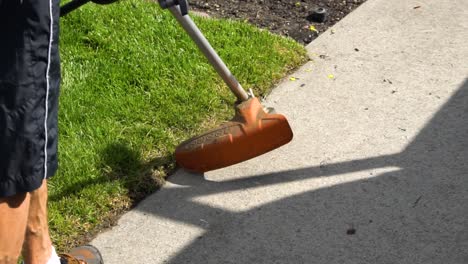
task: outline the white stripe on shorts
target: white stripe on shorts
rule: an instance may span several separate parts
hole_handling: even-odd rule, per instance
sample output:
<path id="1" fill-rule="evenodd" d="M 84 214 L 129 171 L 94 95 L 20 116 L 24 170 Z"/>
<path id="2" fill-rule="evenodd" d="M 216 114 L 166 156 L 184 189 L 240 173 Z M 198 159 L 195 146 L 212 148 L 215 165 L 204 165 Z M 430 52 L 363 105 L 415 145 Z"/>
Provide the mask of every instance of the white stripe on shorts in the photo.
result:
<path id="1" fill-rule="evenodd" d="M 49 4 L 50 26 L 50 36 L 48 50 L 48 54 L 46 72 L 46 90 L 45 109 L 45 113 L 44 128 L 45 134 L 44 157 L 44 180 L 47 176 L 47 171 L 48 169 L 47 164 L 48 156 L 47 152 L 48 138 L 47 121 L 48 117 L 48 103 L 49 97 L 50 81 L 50 77 L 49 75 L 50 71 L 51 53 L 53 38 L 54 37 L 53 32 L 53 26 L 54 22 L 53 17 L 53 5 L 52 1 L 54 0 L 49 0 Z"/>

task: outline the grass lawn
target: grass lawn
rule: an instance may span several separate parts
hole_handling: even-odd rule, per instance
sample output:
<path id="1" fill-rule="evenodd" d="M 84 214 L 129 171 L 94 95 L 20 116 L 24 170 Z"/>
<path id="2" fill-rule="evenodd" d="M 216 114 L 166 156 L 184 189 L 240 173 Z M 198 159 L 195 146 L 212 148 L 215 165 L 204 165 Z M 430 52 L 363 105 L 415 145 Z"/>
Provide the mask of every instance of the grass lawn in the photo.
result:
<path id="1" fill-rule="evenodd" d="M 52 236 L 59 250 L 64 250 L 90 238 L 98 230 L 111 224 L 119 214 L 158 188 L 164 181 L 164 177 L 176 167 L 172 155 L 175 146 L 183 140 L 232 117 L 235 98 L 168 11 L 161 10 L 157 4 L 149 1 L 126 0 L 109 6 L 85 5 L 61 20 L 62 87 L 60 101 L 59 124 L 60 133 L 59 154 L 60 167 L 58 173 L 49 183 L 50 197 L 49 209 Z M 305 61 L 305 52 L 303 47 L 290 40 L 254 28 L 246 23 L 194 18 L 204 34 L 245 88 L 253 88 L 257 95 L 265 94 L 287 72 Z"/>

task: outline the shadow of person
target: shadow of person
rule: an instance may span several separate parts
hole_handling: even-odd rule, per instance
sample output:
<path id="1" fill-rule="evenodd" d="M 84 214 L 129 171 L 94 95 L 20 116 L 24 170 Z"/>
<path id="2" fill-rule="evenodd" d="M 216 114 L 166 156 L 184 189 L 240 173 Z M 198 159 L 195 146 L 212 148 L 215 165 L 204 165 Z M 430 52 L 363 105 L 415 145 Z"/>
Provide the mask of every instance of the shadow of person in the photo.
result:
<path id="1" fill-rule="evenodd" d="M 61 189 L 61 191 L 52 193 L 49 197 L 49 201 L 57 201 L 62 199 L 67 196 L 77 195 L 82 191 L 85 186 L 100 185 L 109 182 L 120 181 L 128 193 L 129 198 L 133 201 L 134 205 L 141 200 L 153 192 L 160 188 L 164 180 L 162 175 L 159 174 L 161 168 L 165 172 L 170 172 L 174 170 L 171 165 L 173 159 L 172 155 L 157 157 L 148 161 L 144 161 L 140 151 L 131 148 L 129 142 L 120 141 L 116 141 L 107 145 L 101 152 L 95 169 L 100 172 L 98 177 L 88 178 L 78 181 L 66 188 Z"/>
<path id="2" fill-rule="evenodd" d="M 143 202 L 136 210 L 190 225 L 204 230 L 200 236 L 177 252 L 167 263 L 396 263 L 449 263 L 467 263 L 468 224 L 468 80 L 462 86 L 401 153 L 307 168 L 251 176 L 218 182 L 181 171 L 169 178 L 169 186 Z M 352 179 L 325 187 L 295 192 L 293 187 L 291 194 L 278 195 L 279 198 L 256 204 L 249 201 L 256 196 L 249 191 L 257 188 L 275 187 L 280 184 L 292 184 L 299 189 L 304 183 L 313 186 L 313 180 L 326 181 L 338 176 Z M 218 199 L 232 199 L 232 203 L 243 202 L 235 209 L 212 196 L 221 195 Z M 269 192 L 280 191 L 280 188 L 270 188 Z M 213 197 L 208 201 L 203 197 Z"/>

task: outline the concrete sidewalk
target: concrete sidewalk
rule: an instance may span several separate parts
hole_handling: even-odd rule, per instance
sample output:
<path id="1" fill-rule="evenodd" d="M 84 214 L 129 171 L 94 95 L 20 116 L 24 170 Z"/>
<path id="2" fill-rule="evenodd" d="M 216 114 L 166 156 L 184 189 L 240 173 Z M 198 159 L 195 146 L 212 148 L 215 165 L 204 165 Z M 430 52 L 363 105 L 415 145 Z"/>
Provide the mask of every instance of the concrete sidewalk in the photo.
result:
<path id="1" fill-rule="evenodd" d="M 180 170 L 168 179 L 167 185 L 122 217 L 116 227 L 98 236 L 92 243 L 101 249 L 107 264 L 205 263 L 353 263 L 468 264 L 468 60 L 468 0 L 369 0 L 308 46 L 309 54 L 313 60 L 294 73 L 295 81 L 287 79 L 274 90 L 266 103 L 287 116 L 295 133 L 295 139 L 286 146 L 250 161 L 203 175 L 193 175 Z"/>

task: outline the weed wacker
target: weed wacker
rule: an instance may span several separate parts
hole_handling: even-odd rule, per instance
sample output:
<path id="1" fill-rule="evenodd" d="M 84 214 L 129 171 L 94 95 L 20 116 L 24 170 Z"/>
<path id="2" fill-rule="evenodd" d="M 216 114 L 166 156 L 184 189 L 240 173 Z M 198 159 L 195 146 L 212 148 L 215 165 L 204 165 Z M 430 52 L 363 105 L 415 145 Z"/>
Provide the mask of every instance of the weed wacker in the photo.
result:
<path id="1" fill-rule="evenodd" d="M 176 19 L 188 34 L 238 99 L 239 103 L 236 107 L 236 113 L 232 120 L 221 126 L 202 135 L 190 139 L 182 143 L 176 148 L 175 155 L 177 163 L 187 170 L 197 172 L 204 172 L 229 166 L 263 154 L 284 145 L 292 140 L 293 134 L 287 120 L 283 115 L 266 112 L 257 98 L 245 91 L 214 50 L 201 32 L 188 15 L 188 4 L 186 0 L 159 0 L 159 4 L 163 9 L 168 8 Z"/>

